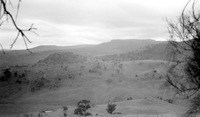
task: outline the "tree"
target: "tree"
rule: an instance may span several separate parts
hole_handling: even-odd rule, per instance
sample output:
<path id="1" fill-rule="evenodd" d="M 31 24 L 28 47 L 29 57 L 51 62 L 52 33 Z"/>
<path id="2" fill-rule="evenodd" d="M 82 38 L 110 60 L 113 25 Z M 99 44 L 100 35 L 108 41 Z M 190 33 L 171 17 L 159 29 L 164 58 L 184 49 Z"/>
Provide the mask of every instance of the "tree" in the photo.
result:
<path id="1" fill-rule="evenodd" d="M 106 111 L 110 114 L 114 114 L 113 113 L 116 109 L 116 104 L 109 103 L 107 106 L 107 107 Z"/>
<path id="2" fill-rule="evenodd" d="M 14 45 L 20 36 L 21 36 L 23 40 L 27 51 L 29 51 L 31 54 L 31 52 L 28 47 L 28 44 L 26 43 L 31 43 L 31 42 L 27 36 L 26 36 L 25 32 L 32 32 L 36 34 L 38 33 L 35 32 L 36 28 L 32 26 L 34 25 L 33 24 L 28 28 L 27 29 L 23 29 L 18 26 L 17 22 L 16 22 L 20 6 L 20 4 L 22 0 L 18 0 L 17 8 L 17 12 L 15 18 L 14 17 L 13 13 L 12 15 L 11 13 L 8 9 L 8 6 L 13 6 L 12 2 L 10 1 L 12 0 L 0 0 L 0 26 L 4 24 L 3 23 L 6 21 L 9 21 L 10 20 L 13 24 L 14 27 L 17 31 L 18 32 L 16 37 L 11 45 L 10 49 L 11 48 L 12 49 Z M 3 51 L 4 55 L 5 53 L 5 52 L 1 43 L 0 42 L 0 46 Z"/>
<path id="3" fill-rule="evenodd" d="M 64 117 L 68 117 L 67 116 L 68 107 L 67 106 L 63 106 L 63 113 Z"/>
<path id="4" fill-rule="evenodd" d="M 91 108 L 91 102 L 88 100 L 83 100 L 77 103 L 77 105 L 78 107 L 74 110 L 74 114 L 84 116 L 88 116 L 92 114 L 86 111 L 90 108 Z"/>
<path id="5" fill-rule="evenodd" d="M 9 79 L 12 75 L 12 73 L 9 68 L 4 69 L 3 70 L 2 69 L 3 75 L 0 79 L 2 81 L 8 81 Z"/>
<path id="6" fill-rule="evenodd" d="M 198 92 L 200 88 L 200 14 L 197 14 L 195 10 L 195 5 L 196 1 L 194 0 L 192 4 L 192 13 L 185 13 L 185 10 L 188 5 L 191 1 L 192 0 L 190 0 L 185 6 L 181 15 L 178 19 L 178 21 L 174 23 L 172 22 L 168 22 L 169 26 L 168 30 L 170 35 L 169 48 L 171 52 L 171 60 L 176 64 L 174 64 L 170 67 L 169 72 L 167 79 L 171 85 L 175 87 L 180 92 L 184 92 L 184 93 L 192 91 L 196 91 L 192 93 L 194 93 Z M 184 74 L 177 73 L 176 71 L 178 71 L 178 67 L 182 67 L 184 72 Z M 186 82 L 181 82 L 181 80 L 186 80 L 188 85 L 182 84 Z M 177 78 L 182 78 L 177 80 L 172 79 L 176 77 Z"/>
<path id="7" fill-rule="evenodd" d="M 172 22 L 168 21 L 168 25 L 169 25 L 168 29 L 170 36 L 169 46 L 169 50 L 171 55 L 170 59 L 174 64 L 170 67 L 168 71 L 167 78 L 168 83 L 176 89 L 177 93 L 180 96 L 192 100 L 191 102 L 193 103 L 191 108 L 194 110 L 198 110 L 200 113 L 200 107 L 195 105 L 193 102 L 200 97 L 199 93 L 200 87 L 200 11 L 197 10 L 197 1 L 199 0 L 189 0 L 183 9 L 182 13 L 176 22 Z M 191 12 L 186 12 L 186 10 L 189 6 L 191 8 Z"/>

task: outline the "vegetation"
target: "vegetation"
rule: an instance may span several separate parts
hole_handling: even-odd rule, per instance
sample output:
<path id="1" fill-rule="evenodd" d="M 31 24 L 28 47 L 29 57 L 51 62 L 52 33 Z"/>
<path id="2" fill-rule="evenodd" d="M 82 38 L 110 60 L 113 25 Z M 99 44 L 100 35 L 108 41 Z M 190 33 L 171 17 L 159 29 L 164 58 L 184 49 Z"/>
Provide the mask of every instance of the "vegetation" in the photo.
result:
<path id="1" fill-rule="evenodd" d="M 77 103 L 77 105 L 78 107 L 74 110 L 74 114 L 84 116 L 89 116 L 92 114 L 86 111 L 90 108 L 91 108 L 91 102 L 88 100 L 83 100 Z"/>
<path id="2" fill-rule="evenodd" d="M 192 102 L 192 108 L 188 111 L 195 110 L 195 113 L 200 112 L 200 108 L 199 108 L 197 99 L 199 99 L 200 81 L 200 28 L 200 11 L 197 11 L 197 0 L 189 0 L 187 4 L 185 6 L 183 10 L 181 15 L 176 22 L 168 22 L 169 24 L 169 28 L 168 28 L 171 40 L 169 41 L 170 45 L 169 44 L 169 49 L 171 53 L 171 59 L 175 64 L 169 69 L 167 77 L 167 80 L 171 86 L 172 86 L 176 89 L 179 96 L 183 96 L 188 99 L 189 98 L 193 98 L 191 104 Z M 186 10 L 191 4 L 191 13 L 187 13 Z M 187 113 L 191 114 L 191 111 Z"/>
<path id="3" fill-rule="evenodd" d="M 127 100 L 133 100 L 133 98 L 132 97 L 128 97 Z"/>
<path id="4" fill-rule="evenodd" d="M 200 113 L 200 94 L 198 94 L 198 95 L 194 97 L 191 101 L 191 107 L 190 108 L 185 115 L 189 117 L 194 116 L 195 116 Z"/>
<path id="5" fill-rule="evenodd" d="M 86 57 L 81 56 L 73 53 L 71 52 L 57 52 L 59 53 L 55 53 L 51 54 L 47 57 L 42 60 L 39 60 L 38 63 L 40 65 L 52 65 L 59 64 L 61 65 L 65 63 L 71 64 L 74 63 L 80 63 L 86 61 Z"/>
<path id="6" fill-rule="evenodd" d="M 193 0 L 192 6 L 192 10 L 191 14 L 185 13 L 185 9 L 192 0 L 189 0 L 177 22 L 173 23 L 174 22 L 169 22 L 169 33 L 171 38 L 170 45 L 170 50 L 172 57 L 172 61 L 176 64 L 173 64 L 169 71 L 167 75 L 167 79 L 168 83 L 176 89 L 178 94 L 186 96 L 188 98 L 192 97 L 191 103 L 191 107 L 187 113 L 188 115 L 195 114 L 200 112 L 200 96 L 199 92 L 200 86 L 200 52 L 200 20 L 199 22 L 200 17 L 199 13 L 196 13 L 195 9 L 195 5 L 196 1 Z M 25 43 L 26 49 L 31 52 L 28 48 L 27 42 L 32 43 L 27 37 L 24 32 L 29 31 L 34 32 L 35 29 L 32 24 L 28 29 L 22 30 L 16 23 L 16 19 L 14 19 L 13 15 L 9 12 L 7 8 L 8 4 L 7 0 L 0 0 L 0 16 L 5 18 L 0 19 L 0 25 L 5 21 L 1 21 L 3 19 L 11 20 L 14 26 L 18 33 L 16 37 L 11 45 L 11 49 L 15 43 L 18 39 L 21 36 Z M 61 68 L 63 68 L 63 63 L 71 63 L 84 62 L 87 58 L 70 53 L 55 53 L 50 55 L 46 58 L 38 62 L 38 64 L 46 65 L 51 64 L 61 64 Z M 113 55 L 105 56 L 102 60 L 106 59 L 110 60 L 130 60 L 145 59 L 150 57 L 142 56 L 145 51 L 135 52 L 117 55 Z M 83 100 L 77 103 L 77 107 L 74 111 L 74 114 L 78 115 L 85 116 L 91 115 L 92 114 L 86 111 L 91 107 L 91 102 L 87 100 Z M 40 89 L 45 86 L 46 82 L 50 82 L 44 78 L 40 79 L 36 79 L 31 82 L 31 91 L 41 90 Z M 12 73 L 9 68 L 3 70 L 3 75 L 0 79 L 2 81 L 8 81 L 12 76 L 16 77 L 20 77 L 17 72 Z M 110 103 L 107 107 L 106 111 L 110 114 L 114 114 L 117 105 Z M 100 64 L 98 63 L 94 68 L 89 70 L 90 73 L 95 73 L 102 69 Z M 123 64 L 119 64 L 115 72 L 120 73 L 123 68 Z M 60 80 L 58 79 L 53 85 L 53 87 L 58 87 Z M 179 66 L 184 70 L 184 74 L 179 74 Z M 69 73 L 69 79 L 73 79 L 75 77 Z M 17 8 L 18 8 L 17 13 L 18 15 L 18 12 L 21 0 L 19 0 Z M 20 84 L 23 81 L 19 78 L 16 82 Z M 168 103 L 173 103 L 173 100 L 167 98 Z M 108 79 L 107 82 L 112 84 L 112 79 Z M 63 107 L 63 111 L 67 111 L 67 107 Z M 133 100 L 130 96 L 127 100 Z M 0 46 L 3 51 L 3 47 L 0 43 Z M 68 70 L 68 66 L 63 69 Z M 68 116 L 65 112 L 63 116 Z M 22 77 L 25 77 L 25 74 L 22 74 Z M 154 73 L 158 72 L 155 69 Z M 138 75 L 135 76 L 138 77 Z"/>
<path id="7" fill-rule="evenodd" d="M 32 32 L 36 34 L 38 34 L 34 31 L 38 29 L 34 27 L 33 28 L 33 24 L 28 28 L 27 29 L 23 29 L 20 27 L 19 26 L 16 22 L 18 14 L 19 8 L 20 8 L 20 4 L 22 0 L 18 0 L 17 7 L 17 12 L 15 18 L 14 16 L 11 12 L 8 7 L 11 6 L 9 7 L 14 7 L 11 1 L 9 0 L 0 0 L 0 12 L 1 10 L 0 14 L 1 18 L 0 19 L 0 26 L 5 22 L 11 20 L 11 23 L 12 21 L 14 27 L 17 31 L 18 32 L 16 37 L 12 43 L 11 46 L 12 49 L 14 45 L 19 38 L 21 36 L 25 44 L 25 46 L 28 52 L 29 50 L 30 54 L 31 52 L 28 47 L 28 44 L 26 43 L 31 43 L 31 42 L 27 36 L 26 36 L 25 32 Z M 4 55 L 5 53 L 3 47 L 0 42 L 0 47 L 2 48 Z"/>
<path id="8" fill-rule="evenodd" d="M 8 81 L 9 79 L 12 75 L 12 73 L 9 68 L 4 69 L 2 70 L 3 74 L 4 75 L 0 77 L 0 80 L 3 81 Z"/>
<path id="9" fill-rule="evenodd" d="M 163 100 L 165 101 L 172 104 L 173 102 L 173 100 L 171 99 L 167 99 Z"/>
<path id="10" fill-rule="evenodd" d="M 33 80 L 30 84 L 30 88 L 32 92 L 33 92 L 37 91 L 43 88 L 44 86 L 45 88 L 46 83 L 50 82 L 50 81 L 44 78 L 40 78 L 40 79 Z"/>
<path id="11" fill-rule="evenodd" d="M 107 107 L 106 111 L 110 114 L 114 114 L 113 113 L 116 109 L 116 104 L 109 103 L 107 106 Z"/>
<path id="12" fill-rule="evenodd" d="M 63 106 L 63 116 L 66 117 L 67 117 L 68 106 L 67 108 L 67 106 Z"/>

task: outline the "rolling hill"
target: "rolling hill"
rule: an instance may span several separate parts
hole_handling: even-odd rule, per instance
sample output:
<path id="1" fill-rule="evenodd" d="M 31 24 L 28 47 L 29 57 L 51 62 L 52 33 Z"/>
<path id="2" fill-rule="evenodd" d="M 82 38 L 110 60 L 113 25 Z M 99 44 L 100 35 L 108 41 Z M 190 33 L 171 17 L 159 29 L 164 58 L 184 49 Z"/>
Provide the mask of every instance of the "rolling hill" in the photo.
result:
<path id="1" fill-rule="evenodd" d="M 23 105 L 28 106 L 25 108 L 21 106 L 22 110 L 15 109 L 17 110 L 12 113 L 17 113 L 39 111 L 38 109 L 47 108 L 54 108 L 47 105 L 76 105 L 77 102 L 84 99 L 90 100 L 93 104 L 98 105 L 105 104 L 109 102 L 109 101 L 117 103 L 124 101 L 131 97 L 133 102 L 137 100 L 142 103 L 146 103 L 146 100 L 152 99 L 155 100 L 160 100 L 162 102 L 168 103 L 168 100 L 172 100 L 175 105 L 175 100 L 172 99 L 175 92 L 166 85 L 165 76 L 167 68 L 169 64 L 167 61 L 159 60 L 140 60 L 120 62 L 114 62 L 92 61 L 90 60 L 82 63 L 46 64 L 35 64 L 31 66 L 19 66 L 11 67 L 10 69 L 12 73 L 17 72 L 18 76 L 13 75 L 11 80 L 7 86 L 5 82 L 0 82 L 1 93 L 0 98 L 0 103 L 8 104 L 12 103 L 16 104 L 12 106 Z M 139 109 L 139 107 L 131 107 L 128 109 L 134 109 L 131 111 L 139 112 L 143 107 Z M 40 108 L 31 110 L 32 107 L 28 105 L 38 105 Z M 144 112 L 154 112 L 163 113 L 160 111 L 148 110 Z M 2 109 L 0 112 L 6 113 L 8 111 Z M 16 83 L 20 81 L 22 82 L 20 84 Z"/>
<path id="2" fill-rule="evenodd" d="M 1 68 L 0 75 L 0 104 L 0 115 L 10 112 L 10 113 L 15 114 L 27 112 L 36 112 L 46 108 L 57 108 L 61 105 L 66 105 L 74 107 L 78 101 L 85 99 L 90 100 L 96 107 L 91 111 L 105 114 L 102 107 L 105 107 L 108 102 L 113 102 L 119 104 L 119 111 L 129 114 L 134 114 L 130 112 L 136 112 L 140 114 L 151 114 L 159 113 L 157 114 L 169 113 L 159 107 L 172 108 L 180 108 L 173 111 L 176 113 L 183 109 L 179 106 L 177 106 L 178 102 L 174 98 L 175 94 L 174 89 L 169 86 L 165 80 L 168 68 L 173 62 L 167 61 L 167 50 L 166 52 L 167 42 L 159 42 L 151 40 L 112 40 L 112 41 L 96 45 L 83 45 L 67 47 L 49 46 L 42 46 L 31 49 L 34 53 L 30 54 L 24 50 L 9 51 L 6 55 L 0 55 L 1 59 L 0 64 Z M 5 81 L 1 79 L 6 77 L 4 70 L 8 68 L 10 75 Z M 3 105 L 11 105 L 10 107 L 17 109 L 11 110 Z"/>

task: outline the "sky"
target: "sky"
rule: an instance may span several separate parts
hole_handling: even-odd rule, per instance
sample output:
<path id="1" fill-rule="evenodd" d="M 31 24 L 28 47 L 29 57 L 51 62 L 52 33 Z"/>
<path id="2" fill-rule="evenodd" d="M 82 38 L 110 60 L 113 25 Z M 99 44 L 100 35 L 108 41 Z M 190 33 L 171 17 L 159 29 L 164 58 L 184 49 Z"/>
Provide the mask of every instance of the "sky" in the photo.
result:
<path id="1" fill-rule="evenodd" d="M 31 41 L 28 45 L 29 49 L 30 48 L 41 45 L 53 45 L 64 46 L 84 44 L 97 44 L 115 39 L 152 39 L 162 41 L 164 41 L 168 39 L 167 25 L 166 18 L 173 20 L 177 18 L 181 13 L 184 6 L 188 0 L 22 0 L 17 18 L 17 23 L 21 28 L 26 29 L 32 24 L 37 28 L 36 34 L 29 32 L 25 32 L 27 36 Z M 11 20 L 3 24 L 0 28 L 0 42 L 5 49 L 9 49 L 17 34 L 17 32 L 12 25 Z M 25 47 L 24 43 L 22 38 L 20 37 L 15 44 L 13 49 L 24 49 Z M 16 0 L 11 0 L 14 6 L 8 6 L 13 15 L 15 16 L 17 7 Z"/>

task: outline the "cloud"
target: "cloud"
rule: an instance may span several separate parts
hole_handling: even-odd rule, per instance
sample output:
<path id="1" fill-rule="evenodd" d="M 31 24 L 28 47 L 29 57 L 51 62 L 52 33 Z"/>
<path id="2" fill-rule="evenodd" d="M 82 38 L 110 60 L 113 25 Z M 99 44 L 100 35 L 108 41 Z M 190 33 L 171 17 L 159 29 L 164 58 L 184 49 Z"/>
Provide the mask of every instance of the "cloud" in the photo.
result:
<path id="1" fill-rule="evenodd" d="M 164 19 L 167 17 L 169 18 L 173 18 L 177 16 L 181 13 L 183 7 L 187 1 L 187 0 L 123 0 L 61 0 L 57 1 L 53 0 L 26 0 L 21 3 L 20 11 L 17 22 L 20 26 L 24 28 L 28 28 L 34 22 L 34 26 L 38 28 L 37 33 L 39 33 L 39 37 L 29 33 L 28 34 L 29 38 L 33 41 L 31 47 L 39 45 L 63 45 L 90 44 L 99 43 L 111 40 L 112 39 L 135 39 L 133 38 L 146 39 L 150 38 L 153 39 L 157 39 L 166 38 L 166 30 L 167 24 Z M 7 45 L 11 42 L 10 37 L 12 33 L 12 40 L 14 31 L 9 25 L 7 28 L 2 28 L 5 30 L 0 35 L 0 41 L 3 45 Z M 24 44 L 15 44 L 16 48 L 23 48 L 22 45 Z M 10 32 L 11 28 L 13 30 Z"/>

